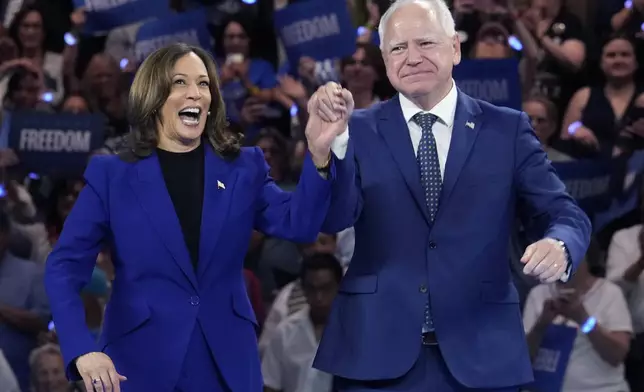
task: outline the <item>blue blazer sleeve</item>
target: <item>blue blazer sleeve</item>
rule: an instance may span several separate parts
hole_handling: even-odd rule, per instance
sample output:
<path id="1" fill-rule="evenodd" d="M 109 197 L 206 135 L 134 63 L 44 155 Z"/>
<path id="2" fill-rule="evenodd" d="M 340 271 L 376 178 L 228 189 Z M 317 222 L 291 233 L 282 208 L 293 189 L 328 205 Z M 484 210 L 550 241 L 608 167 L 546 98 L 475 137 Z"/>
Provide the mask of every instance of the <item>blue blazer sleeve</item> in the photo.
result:
<path id="1" fill-rule="evenodd" d="M 540 228 L 544 237 L 554 238 L 563 241 L 568 249 L 573 266 L 574 271 L 585 255 L 591 236 L 591 224 L 587 216 L 578 206 L 572 197 L 567 194 L 565 186 L 558 176 L 549 161 L 530 125 L 527 114 L 521 113 L 518 125 L 515 158 L 516 176 L 515 180 L 518 186 L 518 194 L 521 208 L 519 212 L 523 219 L 527 219 L 532 223 L 528 226 Z"/>
<path id="2" fill-rule="evenodd" d="M 346 153 L 344 158 L 340 159 L 335 156 L 333 158 L 337 174 L 337 178 L 332 186 L 331 201 L 328 213 L 323 225 L 323 232 L 330 233 L 337 233 L 354 225 L 361 213 L 363 204 L 361 189 L 361 180 L 353 142 L 353 139 L 349 138 Z"/>
<path id="3" fill-rule="evenodd" d="M 81 192 L 72 210 L 66 220 L 59 239 L 47 260 L 45 274 L 45 285 L 55 325 L 65 362 L 68 377 L 73 380 L 79 378 L 73 362 L 76 358 L 86 353 L 100 351 L 94 338 L 86 326 L 84 307 L 80 295 L 81 291 L 90 281 L 97 257 L 108 234 L 109 230 L 107 199 L 108 188 L 107 163 L 116 157 L 97 156 L 91 159 L 85 172 L 86 185 Z"/>
<path id="4" fill-rule="evenodd" d="M 254 150 L 256 159 L 262 167 L 263 185 L 260 190 L 258 208 L 254 225 L 256 229 L 268 235 L 295 242 L 306 243 L 314 242 L 319 234 L 330 203 L 331 185 L 337 178 L 336 166 L 332 161 L 328 178 L 323 178 L 318 172 L 308 153 L 305 159 L 301 175 L 296 189 L 292 192 L 282 191 L 269 175 L 269 167 L 266 163 L 261 149 L 256 147 Z"/>

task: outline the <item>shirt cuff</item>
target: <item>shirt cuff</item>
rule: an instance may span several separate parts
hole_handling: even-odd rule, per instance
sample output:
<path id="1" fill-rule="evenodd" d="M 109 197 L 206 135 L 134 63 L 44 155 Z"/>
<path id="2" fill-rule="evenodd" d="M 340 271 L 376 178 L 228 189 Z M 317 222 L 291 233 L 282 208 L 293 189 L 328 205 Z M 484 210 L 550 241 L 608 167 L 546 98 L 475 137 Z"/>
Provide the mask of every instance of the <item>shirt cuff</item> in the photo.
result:
<path id="1" fill-rule="evenodd" d="M 345 158 L 347 150 L 349 138 L 349 131 L 347 126 L 346 130 L 335 138 L 331 145 L 331 150 L 338 159 L 342 160 Z"/>

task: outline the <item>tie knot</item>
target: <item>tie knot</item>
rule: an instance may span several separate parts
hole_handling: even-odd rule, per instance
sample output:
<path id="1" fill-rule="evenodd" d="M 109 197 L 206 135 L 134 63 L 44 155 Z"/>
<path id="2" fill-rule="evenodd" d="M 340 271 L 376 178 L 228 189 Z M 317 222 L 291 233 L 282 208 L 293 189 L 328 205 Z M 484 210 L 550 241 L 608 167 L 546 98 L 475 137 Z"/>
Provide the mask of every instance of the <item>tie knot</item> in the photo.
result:
<path id="1" fill-rule="evenodd" d="M 418 113 L 413 116 L 412 120 L 424 130 L 431 130 L 434 124 L 438 118 L 436 115 L 429 113 Z"/>

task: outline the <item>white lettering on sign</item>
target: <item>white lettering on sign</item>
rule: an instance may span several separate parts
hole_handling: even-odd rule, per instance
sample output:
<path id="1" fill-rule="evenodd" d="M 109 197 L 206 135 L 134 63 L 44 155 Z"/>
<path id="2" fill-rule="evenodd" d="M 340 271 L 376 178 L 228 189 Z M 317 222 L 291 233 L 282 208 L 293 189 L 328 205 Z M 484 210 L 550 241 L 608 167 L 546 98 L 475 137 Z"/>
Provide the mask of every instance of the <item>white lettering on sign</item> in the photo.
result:
<path id="1" fill-rule="evenodd" d="M 507 80 L 503 79 L 496 80 L 490 79 L 492 80 L 463 80 L 457 81 L 458 87 L 465 93 L 475 98 L 490 102 L 509 101 L 509 89 Z"/>
<path id="2" fill-rule="evenodd" d="M 132 3 L 139 0 L 85 0 L 85 6 L 87 11 L 90 12 L 102 11 L 118 7 L 125 4 Z"/>
<path id="3" fill-rule="evenodd" d="M 336 14 L 329 14 L 309 19 L 301 20 L 286 26 L 282 28 L 282 37 L 284 45 L 288 47 L 303 44 L 318 39 L 340 34 L 340 28 L 337 16 Z"/>
<path id="4" fill-rule="evenodd" d="M 533 366 L 534 370 L 535 370 L 553 373 L 556 372 L 560 357 L 561 352 L 557 350 L 548 349 L 544 348 L 540 348 L 539 350 Z"/>
<path id="5" fill-rule="evenodd" d="M 319 84 L 324 84 L 330 81 L 339 81 L 337 69 L 336 59 L 325 59 L 327 60 L 317 61 L 316 63 L 314 76 Z"/>
<path id="6" fill-rule="evenodd" d="M 194 46 L 200 46 L 199 38 L 196 29 L 190 29 L 192 30 L 183 31 L 172 34 L 164 35 L 153 38 L 140 41 L 136 43 L 135 48 L 136 57 L 139 61 L 143 61 L 147 56 L 158 49 L 162 48 L 171 44 L 179 42 Z"/>
<path id="7" fill-rule="evenodd" d="M 20 131 L 19 148 L 20 151 L 34 152 L 59 152 L 88 153 L 91 149 L 91 131 L 87 130 L 83 131 L 77 130 L 60 130 L 38 129 L 23 129 Z"/>

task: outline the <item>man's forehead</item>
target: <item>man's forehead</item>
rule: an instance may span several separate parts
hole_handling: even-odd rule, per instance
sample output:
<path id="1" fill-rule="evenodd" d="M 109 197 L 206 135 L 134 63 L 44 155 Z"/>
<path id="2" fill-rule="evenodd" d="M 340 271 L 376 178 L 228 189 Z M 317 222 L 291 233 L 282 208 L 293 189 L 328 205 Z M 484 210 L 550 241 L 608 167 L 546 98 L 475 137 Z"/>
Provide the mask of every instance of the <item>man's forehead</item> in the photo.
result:
<path id="1" fill-rule="evenodd" d="M 418 6 L 414 3 L 403 7 L 395 11 L 388 20 L 386 34 L 392 38 L 395 36 L 406 36 L 407 39 L 411 35 L 444 35 L 443 31 L 435 11 L 426 8 Z"/>

